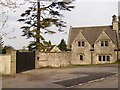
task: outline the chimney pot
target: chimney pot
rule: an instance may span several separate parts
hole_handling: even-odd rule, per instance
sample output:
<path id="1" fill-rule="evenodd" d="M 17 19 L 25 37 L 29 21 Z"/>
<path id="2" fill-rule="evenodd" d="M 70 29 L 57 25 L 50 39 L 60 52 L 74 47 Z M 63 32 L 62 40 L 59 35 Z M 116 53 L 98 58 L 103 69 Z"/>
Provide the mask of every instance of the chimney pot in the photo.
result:
<path id="1" fill-rule="evenodd" d="M 118 34 L 118 23 L 117 18 L 119 18 L 115 15 L 113 15 L 112 18 L 113 18 L 112 23 L 112 29 L 116 31 Z"/>
<path id="2" fill-rule="evenodd" d="M 111 16 L 113 17 L 113 21 L 112 19 L 113 23 L 115 21 L 117 21 L 117 16 L 115 15 Z"/>

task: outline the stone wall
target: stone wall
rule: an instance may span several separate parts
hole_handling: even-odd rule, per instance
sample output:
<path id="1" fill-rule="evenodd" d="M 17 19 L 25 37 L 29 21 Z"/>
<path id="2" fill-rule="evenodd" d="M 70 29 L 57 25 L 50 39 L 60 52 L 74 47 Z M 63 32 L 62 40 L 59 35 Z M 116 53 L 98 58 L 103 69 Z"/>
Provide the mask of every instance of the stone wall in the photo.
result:
<path id="1" fill-rule="evenodd" d="M 36 68 L 45 67 L 64 67 L 68 66 L 71 62 L 71 57 L 72 57 L 71 53 L 64 52 L 58 53 L 44 53 L 38 52 L 36 55 Z"/>
<path id="2" fill-rule="evenodd" d="M 93 63 L 95 64 L 99 64 L 112 63 L 116 62 L 117 58 L 117 53 L 118 52 L 114 51 L 117 47 L 115 45 L 110 39 L 105 32 L 102 32 L 102 33 L 96 41 L 94 45 L 93 59 Z M 109 55 L 110 57 L 110 61 L 99 61 L 98 55 L 99 56 L 100 55 Z M 105 47 L 101 47 L 101 40 L 108 40 L 109 42 L 108 46 Z"/>
<path id="3" fill-rule="evenodd" d="M 90 53 L 91 46 L 81 32 L 77 35 L 79 36 L 76 36 L 76 37 L 72 44 L 72 64 L 91 64 L 91 51 Z M 84 47 L 79 47 L 78 44 L 79 40 L 81 42 L 82 40 L 85 44 Z M 80 55 L 83 55 L 83 59 L 81 62 L 80 58 Z"/>
<path id="4" fill-rule="evenodd" d="M 6 54 L 1 54 L 0 57 L 0 74 L 5 75 L 16 75 L 16 51 L 12 51 Z"/>
<path id="5" fill-rule="evenodd" d="M 72 59 L 72 64 L 99 64 L 112 63 L 116 62 L 117 58 L 117 51 L 113 51 L 117 48 L 115 45 L 108 36 L 105 32 L 102 32 L 102 33 L 96 41 L 93 46 L 89 44 L 89 43 L 81 32 L 79 32 L 79 33 L 76 37 L 75 39 L 72 43 L 72 52 L 71 50 L 72 54 L 72 58 L 71 61 Z M 104 60 L 106 61 L 99 61 L 99 58 L 97 58 L 101 55 L 102 56 L 110 56 L 110 61 Z M 108 40 L 109 42 L 108 46 L 104 47 L 101 47 L 101 40 Z M 84 47 L 82 47 L 78 46 L 78 42 L 81 42 L 82 40 L 85 44 Z M 83 55 L 83 59 L 81 62 L 80 58 L 80 55 Z M 120 57 L 120 51 L 119 53 L 119 59 Z"/>
<path id="6" fill-rule="evenodd" d="M 11 55 L 0 55 L 0 74 L 7 75 L 9 75 L 11 72 Z"/>

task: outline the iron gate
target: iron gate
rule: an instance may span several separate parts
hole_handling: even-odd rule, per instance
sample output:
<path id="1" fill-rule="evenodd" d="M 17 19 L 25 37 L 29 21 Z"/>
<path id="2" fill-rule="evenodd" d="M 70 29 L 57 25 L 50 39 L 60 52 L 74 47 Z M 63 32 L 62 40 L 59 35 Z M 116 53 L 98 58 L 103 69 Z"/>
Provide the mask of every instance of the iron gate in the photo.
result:
<path id="1" fill-rule="evenodd" d="M 35 52 L 21 52 L 17 51 L 16 56 L 16 73 L 17 73 L 29 70 L 35 69 Z"/>

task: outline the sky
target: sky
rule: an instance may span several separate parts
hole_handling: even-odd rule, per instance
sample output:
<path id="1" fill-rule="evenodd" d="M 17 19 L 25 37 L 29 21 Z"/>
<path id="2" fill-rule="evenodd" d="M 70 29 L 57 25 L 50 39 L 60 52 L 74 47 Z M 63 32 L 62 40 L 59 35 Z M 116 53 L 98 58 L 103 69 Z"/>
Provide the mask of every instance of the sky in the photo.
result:
<path id="1" fill-rule="evenodd" d="M 63 21 L 64 19 L 67 23 L 67 27 L 65 28 L 64 28 L 67 33 L 57 33 L 53 35 L 44 35 L 44 36 L 47 40 L 51 40 L 52 43 L 58 45 L 60 43 L 61 39 L 65 39 L 65 40 L 67 44 L 68 33 L 69 35 L 69 30 L 70 26 L 74 27 L 78 27 L 95 26 L 100 26 L 111 25 L 112 23 L 112 16 L 115 15 L 113 14 L 118 15 L 118 1 L 120 0 L 77 0 L 74 2 L 75 8 L 70 12 L 66 11 L 62 12 L 64 16 Z M 20 9 L 16 9 L 16 12 L 10 11 L 9 10 L 8 16 L 8 20 L 7 24 L 8 24 L 3 30 L 4 32 L 11 33 L 6 37 L 4 37 L 4 44 L 7 45 L 12 46 L 17 49 L 19 49 L 23 47 L 28 45 L 30 40 L 26 39 L 26 38 L 21 36 L 22 34 L 22 30 L 20 30 L 20 28 L 23 24 L 16 21 L 20 18 L 20 14 L 26 9 L 27 9 L 28 4 L 25 4 L 23 7 L 22 5 Z M 9 38 L 10 36 L 11 38 L 11 39 Z"/>

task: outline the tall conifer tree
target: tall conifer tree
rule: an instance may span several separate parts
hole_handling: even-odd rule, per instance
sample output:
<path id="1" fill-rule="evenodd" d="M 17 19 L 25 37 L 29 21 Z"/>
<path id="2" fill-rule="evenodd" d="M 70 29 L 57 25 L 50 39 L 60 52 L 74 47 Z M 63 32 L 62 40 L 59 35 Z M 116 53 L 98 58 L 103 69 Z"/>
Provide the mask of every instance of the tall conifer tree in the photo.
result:
<path id="1" fill-rule="evenodd" d="M 58 31 L 63 32 L 61 31 L 65 31 L 61 28 L 66 26 L 66 22 L 62 20 L 61 19 L 62 15 L 63 16 L 61 12 L 62 10 L 67 11 L 71 11 L 72 7 L 73 9 L 74 7 L 72 4 L 73 0 L 68 0 L 64 1 L 66 0 L 61 1 L 57 0 L 53 1 L 46 1 L 48 0 L 44 1 L 40 0 L 39 2 L 31 2 L 31 7 L 27 8 L 29 9 L 27 10 L 23 13 L 21 15 L 22 18 L 18 20 L 18 21 L 22 22 L 20 21 L 24 22 L 24 26 L 21 27 L 21 28 L 23 31 L 23 36 L 26 36 L 28 38 L 34 38 L 34 41 L 31 41 L 30 45 L 28 46 L 32 48 L 30 49 L 37 49 L 41 51 L 44 51 L 46 47 L 49 43 L 50 42 L 48 42 L 44 39 L 43 34 L 49 34 L 47 33 L 53 34 L 57 31 L 51 29 L 51 27 L 56 27 Z"/>

